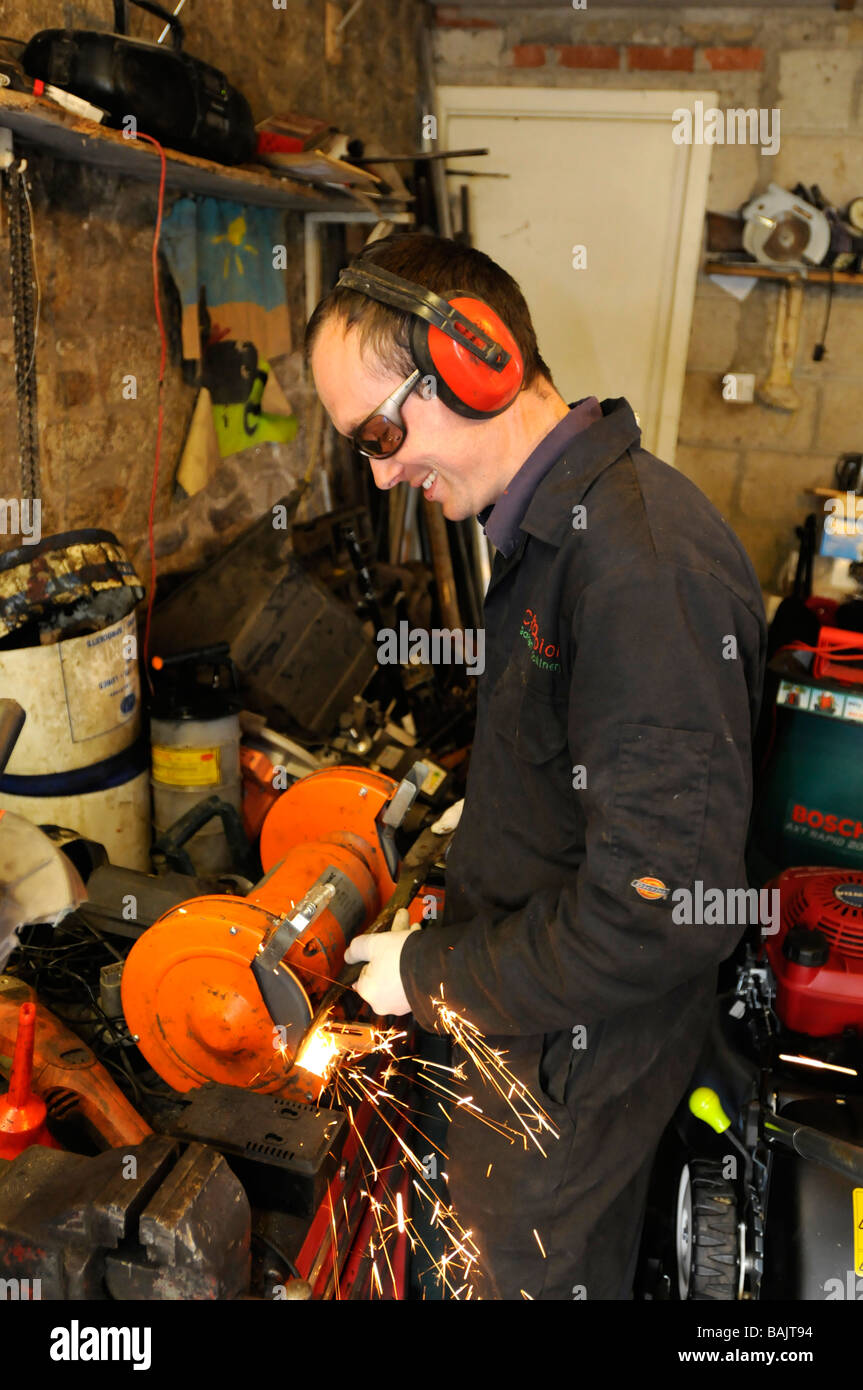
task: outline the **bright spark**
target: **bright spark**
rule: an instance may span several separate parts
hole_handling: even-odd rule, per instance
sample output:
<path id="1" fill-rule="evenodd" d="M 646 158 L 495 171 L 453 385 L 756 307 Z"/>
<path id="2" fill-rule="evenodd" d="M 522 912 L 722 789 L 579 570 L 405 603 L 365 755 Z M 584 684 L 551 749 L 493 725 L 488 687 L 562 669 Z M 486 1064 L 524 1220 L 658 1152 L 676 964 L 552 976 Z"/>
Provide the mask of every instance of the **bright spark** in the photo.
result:
<path id="1" fill-rule="evenodd" d="M 462 1050 L 478 1072 L 484 1084 L 502 1097 L 520 1125 L 520 1131 L 513 1131 L 510 1126 L 502 1127 L 484 1116 L 482 1121 L 499 1130 L 523 1139 L 526 1148 L 528 1137 L 543 1155 L 548 1156 L 536 1136 L 546 1130 L 556 1139 L 560 1136 L 552 1125 L 549 1116 L 535 1100 L 527 1088 L 507 1067 L 504 1060 L 505 1054 L 489 1047 L 480 1031 L 471 1023 L 446 1005 L 441 988 L 441 998 L 431 998 L 440 1024 Z M 457 1101 L 462 1108 L 470 1108 L 482 1116 L 478 1108 L 473 1105 L 472 1096 Z M 444 1087 L 438 1084 L 438 1088 L 445 1091 Z"/>
<path id="2" fill-rule="evenodd" d="M 301 1047 L 296 1059 L 296 1065 L 323 1079 L 327 1078 L 340 1052 L 338 1045 L 332 1033 L 327 1030 L 325 1021 L 310 1034 Z"/>
<path id="3" fill-rule="evenodd" d="M 832 1064 L 802 1055 L 779 1054 L 779 1059 L 785 1061 L 817 1069 L 828 1070 L 846 1075 L 857 1076 L 857 1070 L 836 1064 Z"/>
<path id="4" fill-rule="evenodd" d="M 521 1140 L 527 1150 L 529 1140 L 545 1155 L 538 1136 L 546 1132 L 559 1138 L 548 1116 L 526 1087 L 506 1066 L 505 1053 L 489 1047 L 479 1030 L 447 1006 L 442 996 L 432 1001 L 443 1030 L 450 1034 L 465 1058 L 451 1066 L 397 1053 L 394 1046 L 408 1037 L 405 1031 L 371 1029 L 363 1024 L 366 1042 L 362 1051 L 351 1051 L 347 1035 L 352 1027 L 326 1017 L 304 1043 L 297 1058 L 298 1065 L 322 1078 L 332 1098 L 330 1104 L 346 1113 L 363 1167 L 359 1196 L 368 1199 L 373 1222 L 367 1246 L 371 1256 L 371 1297 L 384 1298 L 382 1272 L 386 1269 L 394 1295 L 398 1295 L 398 1280 L 390 1258 L 390 1243 L 396 1233 L 407 1236 L 412 1252 L 422 1249 L 435 1269 L 445 1297 L 457 1300 L 479 1297 L 475 1281 L 480 1274 L 480 1253 L 470 1230 L 463 1229 L 453 1208 L 444 1204 L 427 1179 L 438 1176 L 438 1170 L 429 1168 L 429 1149 L 435 1150 L 445 1163 L 448 1156 L 422 1131 L 406 1098 L 408 1085 L 429 1093 L 447 1120 L 454 1105 L 463 1114 L 469 1113 L 510 1143 Z M 396 1164 L 375 1161 L 357 1124 L 358 1110 L 367 1102 L 383 1123 L 400 1154 Z M 405 1165 L 412 1169 L 413 1204 L 422 1204 L 445 1244 L 442 1256 L 429 1249 L 406 1208 L 400 1184 Z M 484 1085 L 504 1101 L 515 1123 L 493 1119 L 462 1089 L 468 1077 L 466 1063 L 470 1063 Z M 365 1068 L 373 1053 L 384 1060 L 377 1070 Z M 330 1213 L 335 1265 L 335 1214 L 331 1200 Z M 533 1231 L 542 1255 L 547 1258 L 537 1230 Z M 340 1296 L 337 1274 L 334 1293 Z"/>

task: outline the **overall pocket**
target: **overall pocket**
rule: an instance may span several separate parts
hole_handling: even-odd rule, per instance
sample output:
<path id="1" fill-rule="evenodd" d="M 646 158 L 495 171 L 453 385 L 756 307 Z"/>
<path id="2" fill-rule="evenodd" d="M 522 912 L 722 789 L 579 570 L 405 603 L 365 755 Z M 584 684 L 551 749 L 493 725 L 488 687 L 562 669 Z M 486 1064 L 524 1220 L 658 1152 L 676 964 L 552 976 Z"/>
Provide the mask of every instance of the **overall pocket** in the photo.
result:
<path id="1" fill-rule="evenodd" d="M 544 1035 L 537 1065 L 538 1098 L 543 1105 L 549 1102 L 556 1107 L 565 1109 L 574 1123 L 576 1116 L 572 1108 L 574 1100 L 584 1095 L 589 1088 L 590 1077 L 595 1067 L 604 1031 L 604 1020 L 588 1025 L 576 1025 L 568 1032 L 561 1031 Z"/>
<path id="2" fill-rule="evenodd" d="M 606 835 L 596 837 L 590 848 L 592 873 L 609 892 L 630 899 L 633 879 L 649 874 L 672 886 L 689 884 L 694 876 L 701 850 L 709 788 L 710 765 L 715 735 L 709 731 L 694 731 L 628 723 L 621 728 L 611 805 L 603 820 L 609 828 Z"/>
<path id="3" fill-rule="evenodd" d="M 490 730 L 497 777 L 506 790 L 500 801 L 500 830 L 513 838 L 515 853 L 540 867 L 547 881 L 549 864 L 572 865 L 575 849 L 583 849 L 583 823 L 579 818 L 580 808 L 572 787 L 572 768 L 568 745 L 567 704 L 518 682 L 515 688 L 495 692 L 489 712 Z"/>
<path id="4" fill-rule="evenodd" d="M 518 757 L 531 764 L 542 764 L 557 756 L 567 745 L 567 703 L 565 699 L 537 689 L 519 677 L 519 673 L 504 673 L 490 700 L 488 712 L 489 723 L 494 732 L 513 746 Z"/>

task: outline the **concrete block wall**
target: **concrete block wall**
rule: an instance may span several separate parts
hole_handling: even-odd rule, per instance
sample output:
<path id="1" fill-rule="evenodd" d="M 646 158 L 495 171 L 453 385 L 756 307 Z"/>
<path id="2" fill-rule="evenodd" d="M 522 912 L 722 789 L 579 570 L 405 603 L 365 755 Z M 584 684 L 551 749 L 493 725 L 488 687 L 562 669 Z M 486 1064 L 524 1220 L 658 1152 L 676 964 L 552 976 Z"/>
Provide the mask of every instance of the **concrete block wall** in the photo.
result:
<path id="1" fill-rule="evenodd" d="M 82 527 L 111 528 L 129 550 L 143 579 L 148 577 L 146 530 L 156 435 L 159 340 L 154 314 L 151 254 L 158 188 L 58 158 L 43 148 L 30 149 L 37 267 L 43 295 L 36 358 L 41 465 L 42 534 Z M 205 0 L 192 0 L 183 10 L 187 51 L 222 69 L 249 100 L 255 120 L 292 109 L 321 117 L 364 139 L 368 149 L 400 151 L 416 147 L 420 131 L 417 59 L 422 10 L 413 0 L 368 0 L 344 28 L 341 62 L 328 62 L 325 51 L 324 0 Z M 178 335 L 172 332 L 164 395 L 165 419 L 155 535 L 160 574 L 195 568 L 290 488 L 305 471 L 310 392 L 299 352 L 305 318 L 302 215 L 288 212 L 283 226 L 290 264 L 285 278 L 296 349 L 273 367 L 301 422 L 297 440 L 287 445 L 267 444 L 226 459 L 209 485 L 192 499 L 176 500 L 172 482 L 197 394 L 182 378 Z M 20 496 L 7 227 L 4 216 L 0 230 L 0 494 L 3 500 Z M 4 0 L 2 33 L 25 39 L 43 27 L 111 28 L 111 1 Z M 134 37 L 158 38 L 160 23 L 130 5 L 130 28 Z M 137 400 L 123 400 L 122 379 L 128 373 L 138 377 Z M 176 323 L 169 295 L 163 291 L 162 304 L 168 327 Z M 0 533 L 0 552 L 21 543 L 20 537 Z M 167 191 L 165 211 L 183 194 Z"/>
<path id="2" fill-rule="evenodd" d="M 436 7 L 434 45 L 436 78 L 440 84 L 691 89 L 717 90 L 720 107 L 780 109 L 780 147 L 773 156 L 752 145 L 714 145 L 707 207 L 730 213 L 773 180 L 784 186 L 817 183 L 827 197 L 842 206 L 863 191 L 863 15 L 824 8 L 664 8 L 645 3 L 636 7 L 592 8 L 589 0 L 584 8 Z M 838 453 L 863 449 L 863 287 L 835 287 L 824 361 L 812 361 L 812 348 L 820 338 L 827 305 L 826 287 L 806 287 L 794 382 L 802 404 L 794 415 L 760 404 L 729 404 L 722 400 L 721 381 L 726 371 L 754 372 L 759 380 L 769 371 L 780 287 L 760 281 L 742 304 L 700 274 L 696 294 L 675 462 L 718 506 L 746 546 L 764 588 L 773 589 L 794 540 L 794 528 L 815 504 L 804 488 L 831 484 Z"/>

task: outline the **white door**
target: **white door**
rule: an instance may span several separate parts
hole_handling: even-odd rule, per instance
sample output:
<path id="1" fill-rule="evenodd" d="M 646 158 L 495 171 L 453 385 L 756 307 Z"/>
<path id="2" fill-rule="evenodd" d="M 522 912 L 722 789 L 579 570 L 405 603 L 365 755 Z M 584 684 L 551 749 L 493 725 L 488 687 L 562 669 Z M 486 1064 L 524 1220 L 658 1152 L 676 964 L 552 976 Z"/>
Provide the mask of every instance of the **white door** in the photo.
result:
<path id="1" fill-rule="evenodd" d="M 438 89 L 439 146 L 449 148 L 489 147 L 490 156 L 450 161 L 448 168 L 482 169 L 510 175 L 507 179 L 468 178 L 473 245 L 489 254 L 517 279 L 530 306 L 541 352 L 567 402 L 589 395 L 627 398 L 640 417 L 644 447 L 673 464 L 696 278 L 701 248 L 711 146 L 676 144 L 672 112 L 701 100 L 706 107 L 716 105 L 716 92 L 693 92 L 444 86 Z M 460 181 L 453 174 L 446 179 L 452 193 Z"/>

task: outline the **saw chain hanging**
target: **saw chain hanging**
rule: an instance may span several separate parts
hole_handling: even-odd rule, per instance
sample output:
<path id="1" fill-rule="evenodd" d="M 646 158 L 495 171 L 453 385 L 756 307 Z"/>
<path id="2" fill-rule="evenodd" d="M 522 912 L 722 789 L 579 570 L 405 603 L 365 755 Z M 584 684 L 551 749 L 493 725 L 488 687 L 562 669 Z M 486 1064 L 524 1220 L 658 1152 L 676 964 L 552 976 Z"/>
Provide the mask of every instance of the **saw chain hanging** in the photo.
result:
<path id="1" fill-rule="evenodd" d="M 5 171 L 4 192 L 9 232 L 10 262 L 19 455 L 22 499 L 38 497 L 40 487 L 36 372 L 35 365 L 37 293 L 32 241 L 31 207 L 25 177 L 27 161 L 17 157 Z"/>

